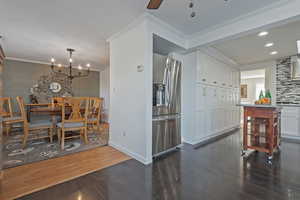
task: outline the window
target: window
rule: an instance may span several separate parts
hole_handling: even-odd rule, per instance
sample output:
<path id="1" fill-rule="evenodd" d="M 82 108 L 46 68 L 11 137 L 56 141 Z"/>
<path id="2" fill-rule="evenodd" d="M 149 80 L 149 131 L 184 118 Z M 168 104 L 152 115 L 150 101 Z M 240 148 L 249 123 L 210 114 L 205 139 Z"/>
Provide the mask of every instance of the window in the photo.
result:
<path id="1" fill-rule="evenodd" d="M 257 83 L 256 86 L 256 96 L 255 96 L 258 101 L 259 97 L 261 91 L 265 92 L 265 87 L 263 83 Z"/>

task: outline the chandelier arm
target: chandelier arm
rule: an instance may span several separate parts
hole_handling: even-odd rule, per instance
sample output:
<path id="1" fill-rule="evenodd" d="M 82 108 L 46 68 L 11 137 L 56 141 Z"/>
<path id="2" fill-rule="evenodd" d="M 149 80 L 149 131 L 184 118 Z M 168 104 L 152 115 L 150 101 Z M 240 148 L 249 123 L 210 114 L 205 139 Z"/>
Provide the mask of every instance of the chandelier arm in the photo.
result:
<path id="1" fill-rule="evenodd" d="M 89 72 L 84 74 L 81 73 L 77 75 L 73 75 L 74 78 L 83 77 L 88 77 L 89 76 Z"/>
<path id="2" fill-rule="evenodd" d="M 57 71 L 54 69 L 52 69 L 52 73 L 53 72 L 57 74 L 60 74 L 65 76 L 69 76 L 69 74 L 63 72 Z"/>
<path id="3" fill-rule="evenodd" d="M 87 64 L 88 69 L 86 73 L 78 72 L 79 73 L 75 75 L 73 69 L 73 64 L 72 55 L 75 50 L 68 47 L 67 52 L 69 52 L 69 66 L 65 69 L 67 70 L 59 70 L 55 69 L 55 65 L 54 63 L 55 61 L 53 57 L 51 60 L 51 69 L 53 73 L 60 75 L 66 76 L 66 78 L 70 79 L 71 83 L 74 78 L 85 77 L 89 76 L 90 72 L 90 68 L 89 70 L 90 64 Z M 82 68 L 83 67 L 78 68 L 81 70 Z"/>

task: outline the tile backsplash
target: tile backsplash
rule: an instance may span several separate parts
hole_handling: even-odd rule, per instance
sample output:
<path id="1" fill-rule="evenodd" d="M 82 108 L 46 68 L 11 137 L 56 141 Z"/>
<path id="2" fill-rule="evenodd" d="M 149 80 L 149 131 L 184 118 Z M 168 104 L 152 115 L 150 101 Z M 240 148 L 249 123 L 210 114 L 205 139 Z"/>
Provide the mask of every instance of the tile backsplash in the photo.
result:
<path id="1" fill-rule="evenodd" d="M 276 88 L 277 104 L 300 104 L 300 81 L 291 80 L 291 58 L 289 57 L 287 58 L 280 59 L 276 61 Z"/>

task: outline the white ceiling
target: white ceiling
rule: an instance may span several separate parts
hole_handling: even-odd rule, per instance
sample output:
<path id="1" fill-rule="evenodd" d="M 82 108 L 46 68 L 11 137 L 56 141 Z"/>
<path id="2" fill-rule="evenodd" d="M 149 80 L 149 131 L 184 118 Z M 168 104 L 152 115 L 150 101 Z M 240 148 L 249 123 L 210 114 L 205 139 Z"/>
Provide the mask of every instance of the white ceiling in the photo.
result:
<path id="1" fill-rule="evenodd" d="M 258 37 L 257 33 L 248 35 L 243 37 L 219 43 L 213 46 L 215 48 L 238 63 L 244 65 L 250 64 L 277 59 L 279 58 L 297 54 L 297 45 L 296 41 L 300 39 L 300 21 L 296 21 L 291 23 L 267 30 L 269 33 L 269 35 L 262 37 Z M 274 46 L 269 48 L 264 47 L 264 45 L 269 42 L 274 43 Z M 272 51 L 278 51 L 278 55 L 272 55 L 268 54 Z"/>
<path id="2" fill-rule="evenodd" d="M 77 49 L 73 57 L 77 64 L 83 64 L 89 62 L 95 67 L 102 69 L 109 65 L 109 48 L 106 39 L 118 32 L 139 16 L 146 11 L 147 0 L 53 0 L 49 1 L 35 0 L 18 1 L 16 0 L 0 0 L 0 33 L 4 38 L 3 44 L 7 57 L 44 62 L 48 62 L 51 57 L 55 57 L 58 62 L 66 61 L 68 56 L 65 49 L 69 47 Z M 185 34 L 189 35 L 236 18 L 280 0 L 232 0 L 227 3 L 222 0 L 195 0 L 195 10 L 198 14 L 193 20 L 189 16 L 191 11 L 187 7 L 189 0 L 164 0 L 159 10 L 149 12 L 178 29 Z"/>
<path id="3" fill-rule="evenodd" d="M 221 24 L 247 14 L 256 10 L 277 2 L 280 2 L 280 0 L 229 0 L 226 2 L 223 0 L 192 0 L 194 3 L 194 9 L 193 9 L 196 13 L 196 17 L 190 19 L 190 16 L 192 9 L 188 8 L 188 5 L 191 0 L 164 0 L 161 6 L 158 10 L 151 11 L 151 13 L 173 26 L 185 34 L 190 35 Z"/>
<path id="4" fill-rule="evenodd" d="M 51 0 L 47 1 L 41 0 L 27 0 L 23 1 L 13 0 L 0 0 L 0 33 L 4 38 L 3 42 L 5 51 L 7 57 L 11 57 L 37 61 L 44 62 L 48 62 L 53 55 L 59 62 L 67 61 L 68 55 L 65 48 L 75 48 L 74 60 L 79 64 L 89 62 L 95 67 L 102 68 L 106 67 L 109 63 L 109 52 L 108 43 L 106 43 L 106 39 L 115 33 L 119 31 L 144 12 L 147 0 Z"/>
<path id="5" fill-rule="evenodd" d="M 253 70 L 241 71 L 241 79 L 245 79 L 258 78 L 265 78 L 265 69 L 260 69 L 256 70 Z"/>

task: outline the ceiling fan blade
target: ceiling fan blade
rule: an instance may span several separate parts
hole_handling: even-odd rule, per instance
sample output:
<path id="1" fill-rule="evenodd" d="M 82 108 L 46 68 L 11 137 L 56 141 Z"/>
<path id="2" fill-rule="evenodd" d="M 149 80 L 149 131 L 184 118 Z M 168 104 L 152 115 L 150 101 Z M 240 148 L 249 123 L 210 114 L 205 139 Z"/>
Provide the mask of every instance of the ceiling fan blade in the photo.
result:
<path id="1" fill-rule="evenodd" d="M 150 0 L 148 5 L 147 8 L 150 9 L 158 9 L 160 6 L 163 0 Z"/>

